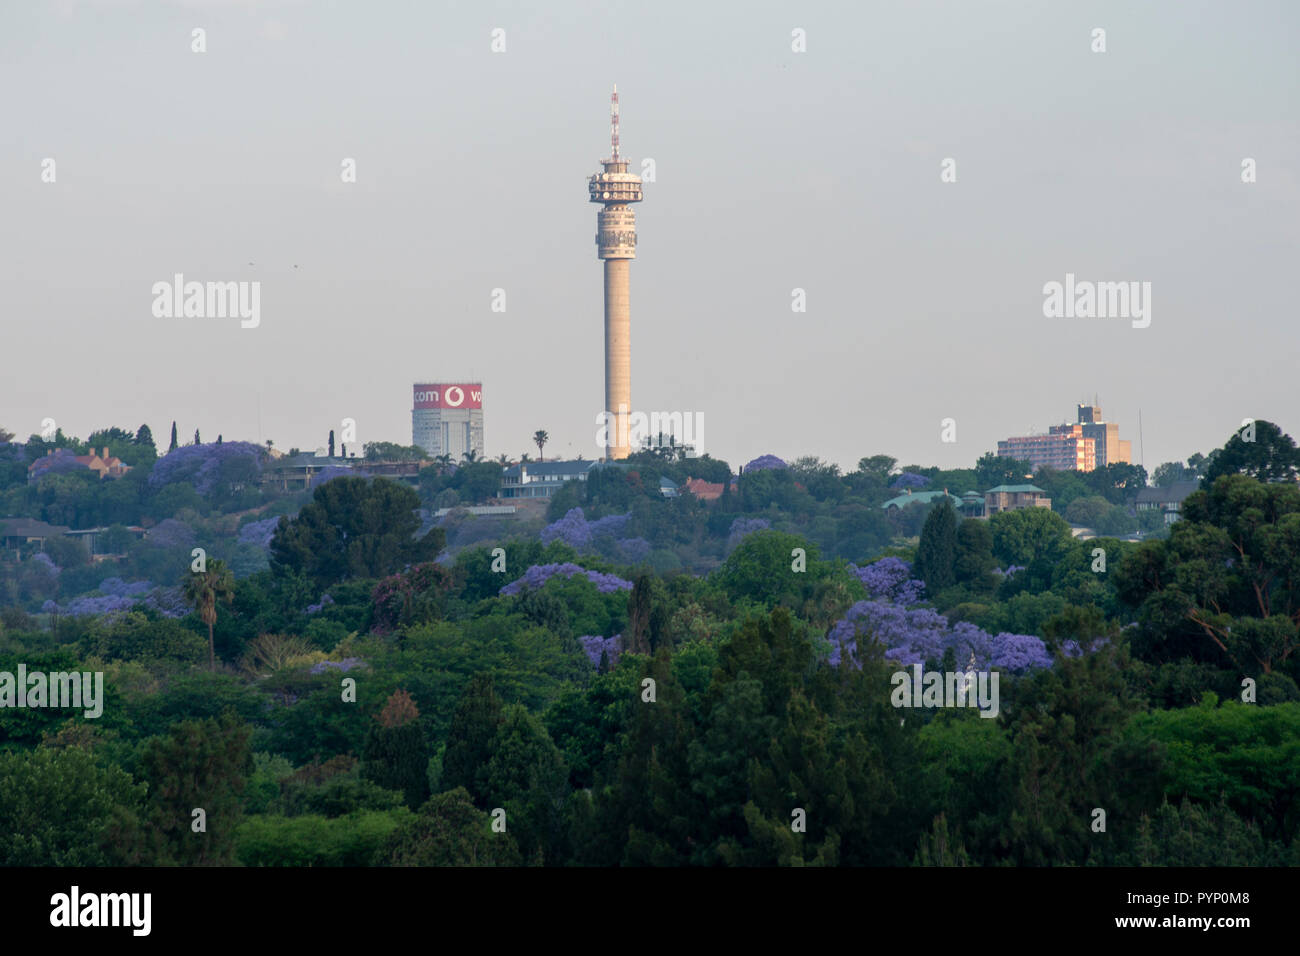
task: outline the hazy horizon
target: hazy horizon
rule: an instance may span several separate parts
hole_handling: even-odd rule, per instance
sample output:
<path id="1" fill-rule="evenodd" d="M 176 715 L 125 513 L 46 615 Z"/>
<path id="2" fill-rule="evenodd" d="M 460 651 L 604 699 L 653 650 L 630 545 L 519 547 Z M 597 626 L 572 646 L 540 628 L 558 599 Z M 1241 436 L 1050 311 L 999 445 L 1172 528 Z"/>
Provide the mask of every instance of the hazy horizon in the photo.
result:
<path id="1" fill-rule="evenodd" d="M 519 4 L 240 2 L 141 3 L 108 0 L 0 8 L 0 80 L 13 91 L 0 169 L 10 227 L 0 239 L 4 317 L 0 423 L 24 439 L 47 417 L 80 439 L 99 427 L 149 425 L 162 448 L 170 430 L 313 450 L 353 417 L 359 441 L 410 442 L 414 382 L 483 382 L 486 456 L 536 454 L 532 432 L 549 431 L 545 457 L 597 457 L 595 417 L 603 404 L 602 282 L 585 182 L 609 150 L 608 92 L 619 84 L 623 152 L 636 172 L 648 156 L 656 170 L 637 209 L 638 255 L 631 267 L 633 409 L 704 415 L 704 451 L 738 466 L 762 454 L 816 455 L 852 471 L 860 457 L 887 453 L 901 462 L 966 468 L 1001 439 L 1069 420 L 1093 395 L 1147 468 L 1220 446 L 1247 417 L 1300 434 L 1293 370 L 1298 345 L 1284 284 L 1300 252 L 1300 85 L 1291 48 L 1300 14 L 1286 2 L 1094 4 L 1084 11 L 1002 3 L 638 5 L 567 3 L 546 11 Z M 224 318 L 154 318 L 152 286 L 179 273 L 194 281 L 260 281 L 259 327 Z M 1043 285 L 1070 275 L 1082 280 L 1151 283 L 1151 321 L 1044 318 Z M 957 443 L 940 441 L 942 419 L 956 419 Z M 791 312 L 792 289 L 806 289 L 807 313 Z M 940 182 L 942 160 L 956 159 L 957 182 Z M 1093 27 L 1106 29 L 1106 53 L 1091 52 Z M 356 183 L 340 181 L 343 159 L 356 159 Z M 206 53 L 191 52 L 192 29 L 206 30 Z M 1256 160 L 1258 182 L 1241 182 L 1244 158 Z M 807 52 L 791 51 L 793 29 L 806 30 Z M 506 312 L 492 312 L 493 289 L 506 290 Z M 505 30 L 506 52 L 492 53 L 493 29 Z M 42 182 L 44 159 L 56 160 L 57 181 Z"/>

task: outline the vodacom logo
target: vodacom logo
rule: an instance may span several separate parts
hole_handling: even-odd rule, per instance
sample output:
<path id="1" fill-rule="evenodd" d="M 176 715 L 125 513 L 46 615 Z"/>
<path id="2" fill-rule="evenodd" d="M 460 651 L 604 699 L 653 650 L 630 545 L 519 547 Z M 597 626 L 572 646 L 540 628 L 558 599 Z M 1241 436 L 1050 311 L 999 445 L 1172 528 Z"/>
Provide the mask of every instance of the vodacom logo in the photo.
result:
<path id="1" fill-rule="evenodd" d="M 455 385 L 446 387 L 444 394 L 444 401 L 447 406 L 452 407 L 459 407 L 463 402 L 465 397 L 463 389 Z"/>

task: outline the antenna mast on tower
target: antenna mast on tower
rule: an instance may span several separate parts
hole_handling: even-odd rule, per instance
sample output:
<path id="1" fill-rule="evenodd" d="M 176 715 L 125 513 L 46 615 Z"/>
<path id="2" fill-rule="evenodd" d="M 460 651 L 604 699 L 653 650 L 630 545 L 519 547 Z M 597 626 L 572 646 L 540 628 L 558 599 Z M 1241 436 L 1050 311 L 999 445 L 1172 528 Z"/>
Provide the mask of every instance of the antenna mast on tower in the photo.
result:
<path id="1" fill-rule="evenodd" d="M 619 162 L 619 105 L 617 89 L 617 85 L 614 84 L 611 96 L 611 134 L 612 156 L 613 161 Z"/>

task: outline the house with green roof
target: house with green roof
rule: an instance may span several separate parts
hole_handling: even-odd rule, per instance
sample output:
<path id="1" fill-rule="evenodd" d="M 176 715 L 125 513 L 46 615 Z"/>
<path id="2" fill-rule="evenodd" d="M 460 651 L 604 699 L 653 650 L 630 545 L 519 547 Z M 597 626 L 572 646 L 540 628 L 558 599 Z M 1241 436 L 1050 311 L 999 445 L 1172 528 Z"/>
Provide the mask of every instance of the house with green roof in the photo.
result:
<path id="1" fill-rule="evenodd" d="M 926 491 L 913 493 L 909 490 L 903 494 L 884 502 L 880 507 L 887 511 L 894 507 L 900 509 L 912 504 L 920 503 L 928 506 L 937 500 L 946 497 L 951 500 L 954 508 L 960 508 L 962 504 L 962 499 L 950 494 L 945 490 Z"/>

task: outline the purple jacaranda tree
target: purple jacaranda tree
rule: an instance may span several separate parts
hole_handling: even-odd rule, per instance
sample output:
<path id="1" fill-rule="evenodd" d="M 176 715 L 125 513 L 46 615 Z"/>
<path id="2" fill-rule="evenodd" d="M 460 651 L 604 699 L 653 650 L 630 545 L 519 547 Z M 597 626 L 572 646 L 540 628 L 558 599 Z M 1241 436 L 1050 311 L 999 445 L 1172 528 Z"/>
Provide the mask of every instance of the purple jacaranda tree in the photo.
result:
<path id="1" fill-rule="evenodd" d="M 917 604 L 924 590 L 924 582 L 912 577 L 912 564 L 904 559 L 889 556 L 862 567 L 850 564 L 849 569 L 865 587 L 871 599 L 882 600 L 905 606 Z"/>
<path id="2" fill-rule="evenodd" d="M 40 551 L 33 555 L 31 559 L 35 566 L 42 568 L 51 579 L 57 578 L 62 570 L 52 558 L 45 551 Z"/>
<path id="3" fill-rule="evenodd" d="M 185 522 L 175 518 L 169 518 L 160 522 L 149 531 L 146 538 L 147 542 L 156 547 L 170 549 L 188 549 L 193 547 L 196 537 L 194 530 Z"/>
<path id="4" fill-rule="evenodd" d="M 632 583 L 613 575 L 586 569 L 574 563 L 558 563 L 552 564 L 530 566 L 522 577 L 502 587 L 499 592 L 502 595 L 517 595 L 524 589 L 536 590 L 542 587 L 547 581 L 556 576 L 570 577 L 582 575 L 595 584 L 599 593 L 612 593 L 619 590 L 632 590 Z"/>
<path id="5" fill-rule="evenodd" d="M 626 529 L 631 520 L 631 511 L 624 514 L 609 515 L 588 523 L 588 529 L 593 538 L 606 535 L 613 536 L 621 535 Z"/>
<path id="6" fill-rule="evenodd" d="M 266 454 L 265 448 L 246 442 L 224 442 L 182 446 L 168 453 L 155 463 L 148 478 L 148 486 L 154 490 L 176 482 L 190 482 L 201 495 L 209 495 L 221 484 L 257 482 L 261 472 L 261 463 Z"/>
<path id="7" fill-rule="evenodd" d="M 561 519 L 544 527 L 540 533 L 540 540 L 545 545 L 557 539 L 579 551 L 590 547 L 592 537 L 589 525 L 581 507 L 576 507 L 569 510 Z"/>
<path id="8" fill-rule="evenodd" d="M 170 618 L 180 618 L 186 616 L 191 610 L 185 602 L 181 586 L 171 586 L 169 587 L 156 587 L 145 595 L 144 606 L 153 609 L 163 616 Z"/>
<path id="9" fill-rule="evenodd" d="M 925 476 L 915 473 L 905 471 L 898 475 L 890 485 L 891 489 L 908 489 L 917 490 L 925 487 L 930 484 L 931 479 Z"/>
<path id="10" fill-rule="evenodd" d="M 127 582 L 119 577 L 113 576 L 105 579 L 101 582 L 98 589 L 102 594 L 120 596 L 137 596 L 145 594 L 154 588 L 153 584 L 146 580 Z"/>
<path id="11" fill-rule="evenodd" d="M 348 476 L 366 477 L 357 470 L 346 466 L 331 465 L 324 468 L 311 477 L 311 487 L 316 488 L 336 478 Z"/>
<path id="12" fill-rule="evenodd" d="M 768 469 L 784 469 L 788 468 L 788 464 L 777 456 L 769 454 L 765 454 L 754 459 L 744 466 L 743 471 L 747 473 L 753 471 Z"/>
<path id="13" fill-rule="evenodd" d="M 883 646 L 885 658 L 904 666 L 941 660 L 948 649 L 952 650 L 958 668 L 963 670 L 973 663 L 977 670 L 996 668 L 1017 673 L 1033 668 L 1051 666 L 1051 657 L 1041 639 L 1030 635 L 999 634 L 994 638 L 968 621 L 950 625 L 944 616 L 929 608 L 908 608 L 884 600 L 856 602 L 828 634 L 832 645 L 829 661 L 834 666 L 839 666 L 845 653 L 858 665 L 858 641 L 876 640 Z"/>
<path id="14" fill-rule="evenodd" d="M 619 539 L 616 543 L 619 554 L 623 560 L 631 564 L 638 564 L 648 559 L 652 549 L 650 542 L 640 537 Z"/>
<path id="15" fill-rule="evenodd" d="M 335 604 L 334 600 L 330 594 L 324 593 L 320 598 L 319 602 L 308 606 L 305 610 L 305 615 L 312 615 L 318 613 L 328 606 Z"/>
<path id="16" fill-rule="evenodd" d="M 239 529 L 238 542 L 245 544 L 253 544 L 267 551 L 279 522 L 280 517 L 276 516 L 248 523 Z"/>
<path id="17" fill-rule="evenodd" d="M 117 577 L 110 577 L 101 582 L 98 593 L 80 595 L 61 605 L 47 600 L 45 610 L 73 617 L 101 615 L 143 608 L 151 609 L 166 617 L 179 618 L 188 613 L 179 587 L 159 587 L 148 581 L 126 582 Z"/>
<path id="18" fill-rule="evenodd" d="M 77 456 L 76 452 L 67 448 L 59 448 L 54 450 L 53 454 L 47 455 L 34 462 L 29 473 L 29 480 L 38 480 L 49 475 L 73 473 L 86 470 L 84 465 L 76 460 Z"/>
<path id="19" fill-rule="evenodd" d="M 622 635 L 618 634 L 608 638 L 588 635 L 580 636 L 578 640 L 588 658 L 594 666 L 599 666 L 602 654 L 606 656 L 608 664 L 612 667 L 617 661 L 622 651 Z"/>
<path id="20" fill-rule="evenodd" d="M 728 552 L 734 550 L 746 536 L 757 531 L 770 529 L 770 521 L 760 518 L 748 518 L 741 516 L 733 520 L 729 530 L 729 534 L 726 547 Z"/>

